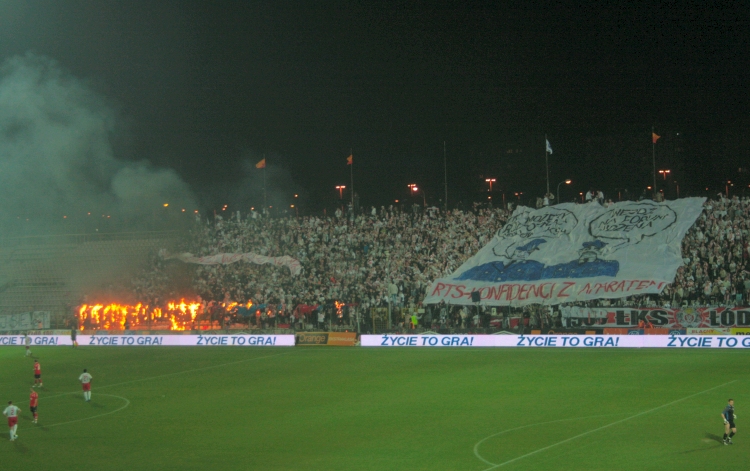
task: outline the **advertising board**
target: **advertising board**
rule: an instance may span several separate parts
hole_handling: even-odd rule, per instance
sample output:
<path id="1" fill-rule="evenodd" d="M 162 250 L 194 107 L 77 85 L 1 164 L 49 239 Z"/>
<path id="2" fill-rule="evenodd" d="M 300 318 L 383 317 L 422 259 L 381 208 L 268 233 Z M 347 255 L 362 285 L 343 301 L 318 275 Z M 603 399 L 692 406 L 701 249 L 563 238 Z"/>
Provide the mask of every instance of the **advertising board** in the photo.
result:
<path id="1" fill-rule="evenodd" d="M 353 332 L 305 332 L 296 334 L 296 341 L 297 345 L 318 345 L 341 346 L 356 346 L 357 334 Z"/>
<path id="2" fill-rule="evenodd" d="M 750 349 L 750 336 L 743 337 L 695 335 L 615 335 L 611 336 L 591 335 L 398 335 L 384 334 L 382 335 L 361 335 L 361 345 L 365 347 L 502 347 L 593 348 L 725 348 Z"/>
<path id="3" fill-rule="evenodd" d="M 79 335 L 77 339 L 79 346 L 255 346 L 262 347 L 285 346 L 294 346 L 294 335 L 227 335 Z M 30 335 L 33 346 L 43 346 L 72 345 L 70 335 Z M 0 346 L 24 346 L 24 335 L 0 335 Z"/>
<path id="4" fill-rule="evenodd" d="M 689 335 L 730 335 L 730 329 L 726 328 L 688 328 L 685 332 Z"/>

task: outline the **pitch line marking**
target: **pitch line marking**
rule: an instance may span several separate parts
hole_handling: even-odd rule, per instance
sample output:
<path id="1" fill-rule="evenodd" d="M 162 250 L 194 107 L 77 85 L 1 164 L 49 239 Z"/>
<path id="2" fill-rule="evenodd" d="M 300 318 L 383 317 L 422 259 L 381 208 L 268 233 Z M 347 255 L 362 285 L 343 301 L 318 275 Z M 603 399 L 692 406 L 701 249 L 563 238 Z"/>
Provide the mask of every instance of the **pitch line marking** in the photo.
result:
<path id="1" fill-rule="evenodd" d="M 603 417 L 610 417 L 613 415 L 623 415 L 621 414 L 608 414 L 604 415 L 597 415 L 581 417 L 576 417 L 531 424 L 526 425 L 510 429 L 504 430 L 488 436 L 476 443 L 474 447 L 474 455 L 480 460 L 492 466 L 498 465 L 485 459 L 479 454 L 479 446 L 486 441 L 496 436 L 523 429 L 538 426 L 561 422 L 580 420 Z"/>
<path id="2" fill-rule="evenodd" d="M 482 471 L 489 471 L 507 465 L 552 448 L 564 444 L 582 437 L 630 420 L 673 405 L 686 400 L 726 386 L 738 380 L 734 380 L 715 387 L 696 393 L 657 407 L 611 423 L 583 433 L 525 454 L 499 464 L 494 464 L 490 467 Z M 486 460 L 481 460 L 486 463 Z"/>
<path id="3" fill-rule="evenodd" d="M 116 413 L 125 409 L 130 406 L 131 402 L 127 398 L 115 395 L 101 393 L 98 395 L 105 396 L 114 397 L 122 400 L 126 403 L 119 408 L 112 411 L 97 415 L 65 422 L 48 425 L 41 424 L 41 427 L 26 427 L 20 430 L 32 430 L 42 428 L 47 428 L 76 423 L 102 417 Z M 68 395 L 73 394 L 77 394 L 75 393 L 68 393 Z M 60 396 L 65 394 L 61 394 Z"/>
<path id="4" fill-rule="evenodd" d="M 122 385 L 138 382 L 151 380 L 171 376 L 227 366 L 243 363 L 251 361 L 294 353 L 293 351 L 278 354 L 261 356 L 237 361 L 188 370 L 149 377 L 101 386 L 98 386 L 97 389 Z M 126 405 L 116 410 L 95 416 L 47 426 L 49 427 L 73 423 L 100 417 L 118 412 L 122 410 L 130 405 L 130 401 L 123 397 L 109 394 L 99 393 L 99 395 L 115 397 L 122 399 L 126 401 Z M 43 400 L 81 393 L 80 391 L 61 393 L 49 396 L 40 397 L 40 400 Z"/>
<path id="5" fill-rule="evenodd" d="M 216 368 L 238 364 L 256 360 L 290 354 L 295 352 L 291 351 L 278 354 L 261 356 L 237 361 L 233 362 L 187 370 L 155 376 L 143 378 L 117 383 L 110 384 L 96 387 L 97 391 L 99 389 L 106 388 L 128 384 L 156 379 L 188 373 Z M 74 392 L 67 392 L 44 397 L 40 397 L 40 399 L 49 399 L 66 395 L 79 393 L 80 391 Z"/>
<path id="6" fill-rule="evenodd" d="M 292 351 L 278 354 L 261 356 L 233 362 L 187 370 L 155 376 L 106 385 L 96 387 L 99 389 L 117 386 L 139 382 L 162 378 L 172 376 L 200 371 L 238 364 L 266 358 L 281 356 L 290 354 L 295 352 Z"/>

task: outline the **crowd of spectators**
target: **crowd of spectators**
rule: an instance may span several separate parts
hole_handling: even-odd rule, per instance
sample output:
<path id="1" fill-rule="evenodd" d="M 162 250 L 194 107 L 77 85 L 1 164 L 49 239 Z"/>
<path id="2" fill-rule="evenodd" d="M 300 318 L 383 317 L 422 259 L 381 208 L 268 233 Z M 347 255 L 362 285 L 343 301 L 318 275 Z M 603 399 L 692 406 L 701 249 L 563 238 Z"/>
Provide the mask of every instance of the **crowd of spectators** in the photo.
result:
<path id="1" fill-rule="evenodd" d="M 255 213 L 198 220 L 183 250 L 196 256 L 250 252 L 272 257 L 288 255 L 300 261 L 303 269 L 300 275 L 293 277 L 288 269 L 274 266 L 243 263 L 195 266 L 192 276 L 192 291 L 207 302 L 242 303 L 252 302 L 255 306 L 270 306 L 291 323 L 318 306 L 332 306 L 337 302 L 364 312 L 373 307 L 419 308 L 427 287 L 435 279 L 451 273 L 489 241 L 511 215 L 508 209 L 475 206 L 469 211 L 452 210 L 446 213 L 434 207 L 418 212 L 392 207 L 373 208 L 358 215 L 339 211 L 329 218 L 316 216 L 271 218 Z M 675 281 L 659 295 L 636 296 L 614 300 L 597 300 L 576 305 L 654 307 L 738 305 L 747 299 L 750 282 L 748 267 L 748 239 L 750 227 L 750 198 L 728 198 L 720 196 L 705 203 L 704 210 L 683 241 L 682 249 L 684 265 L 678 269 Z M 163 257 L 154 257 L 150 269 L 134 282 L 134 289 L 141 299 L 158 300 L 169 296 L 169 282 Z M 432 306 L 421 319 L 424 325 L 485 326 L 490 320 L 460 307 Z M 536 311 L 531 307 L 523 310 L 541 320 L 554 318 L 555 312 Z M 596 197 L 589 204 L 600 204 Z"/>
<path id="2" fill-rule="evenodd" d="M 729 199 L 719 194 L 717 199 L 708 200 L 704 206 L 704 210 L 683 241 L 682 247 L 683 259 L 683 266 L 678 269 L 674 283 L 667 288 L 660 298 L 663 304 L 678 305 L 709 306 L 723 305 L 727 306 L 741 305 L 748 299 L 747 295 L 750 290 L 750 273 L 748 269 L 748 242 L 750 234 L 750 198 L 733 197 Z"/>
<path id="3" fill-rule="evenodd" d="M 274 306 L 284 317 L 291 313 L 308 314 L 314 306 L 332 306 L 336 301 L 365 312 L 368 308 L 389 305 L 404 308 L 419 306 L 430 281 L 451 273 L 489 241 L 508 218 L 510 212 L 504 209 L 475 207 L 470 211 L 455 210 L 445 213 L 434 207 L 418 212 L 392 206 L 371 209 L 355 216 L 337 211 L 333 217 L 300 217 L 268 218 L 256 212 L 198 220 L 183 250 L 198 257 L 218 254 L 251 252 L 269 257 L 290 256 L 300 261 L 303 268 L 301 275 L 293 276 L 288 269 L 274 266 L 243 263 L 194 266 L 192 291 L 204 300 L 227 303 L 252 303 L 256 306 Z M 139 298 L 155 302 L 168 296 L 169 284 L 165 274 L 165 259 L 155 256 L 149 269 L 132 283 Z"/>

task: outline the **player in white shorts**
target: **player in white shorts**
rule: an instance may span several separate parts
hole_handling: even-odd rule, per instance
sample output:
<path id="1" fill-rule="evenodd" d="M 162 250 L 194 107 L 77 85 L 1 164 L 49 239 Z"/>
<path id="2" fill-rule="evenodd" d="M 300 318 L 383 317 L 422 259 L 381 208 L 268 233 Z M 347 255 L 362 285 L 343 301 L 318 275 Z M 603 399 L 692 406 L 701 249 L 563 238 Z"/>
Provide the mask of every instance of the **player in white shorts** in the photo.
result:
<path id="1" fill-rule="evenodd" d="M 20 412 L 19 408 L 12 404 L 12 401 L 9 401 L 7 406 L 3 412 L 3 414 L 8 418 L 8 422 L 10 435 L 10 441 L 13 441 L 19 437 L 16 435 L 18 416 Z"/>
<path id="2" fill-rule="evenodd" d="M 90 402 L 91 398 L 91 391 L 90 391 L 92 376 L 88 373 L 86 369 L 84 369 L 82 374 L 79 376 L 79 380 L 82 384 L 84 397 L 85 401 Z"/>

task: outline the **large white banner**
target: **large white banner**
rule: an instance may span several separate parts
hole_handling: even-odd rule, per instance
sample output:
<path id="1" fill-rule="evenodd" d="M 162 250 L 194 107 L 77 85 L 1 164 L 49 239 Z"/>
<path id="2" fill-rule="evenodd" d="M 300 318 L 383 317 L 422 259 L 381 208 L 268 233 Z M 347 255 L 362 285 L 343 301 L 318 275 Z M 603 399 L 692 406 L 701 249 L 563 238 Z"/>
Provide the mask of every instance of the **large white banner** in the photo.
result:
<path id="1" fill-rule="evenodd" d="M 228 264 L 236 263 L 242 261 L 255 264 L 269 264 L 287 267 L 293 276 L 300 275 L 302 268 L 300 262 L 296 259 L 289 256 L 270 257 L 248 252 L 249 253 L 234 253 L 230 254 L 224 253 L 208 256 L 200 257 L 196 257 L 189 253 L 176 254 L 171 256 L 166 256 L 165 259 L 177 259 L 186 263 L 209 265 Z"/>
<path id="2" fill-rule="evenodd" d="M 256 347 L 295 346 L 295 335 L 220 335 L 216 335 L 77 335 L 77 343 L 82 346 L 219 346 L 243 346 Z M 32 345 L 44 346 L 73 345 L 70 335 L 30 335 Z M 24 346 L 24 335 L 0 335 L 0 346 Z"/>
<path id="3" fill-rule="evenodd" d="M 469 348 L 475 347 L 576 348 L 725 348 L 750 349 L 750 336 L 667 335 L 615 335 L 611 336 L 591 335 L 400 335 L 385 334 L 381 335 L 362 335 L 360 339 L 362 347 L 438 347 Z"/>
<path id="4" fill-rule="evenodd" d="M 734 327 L 745 328 L 750 328 L 750 307 L 719 308 L 697 307 L 688 307 L 672 309 L 663 308 L 613 307 L 604 308 L 576 306 L 560 306 L 563 324 L 569 327 L 635 328 L 643 321 L 650 323 L 653 327 L 674 329 L 697 328 L 730 328 Z"/>
<path id="5" fill-rule="evenodd" d="M 489 243 L 451 275 L 433 282 L 423 303 L 472 304 L 471 292 L 479 292 L 482 304 L 495 305 L 555 304 L 603 298 L 618 298 L 637 294 L 658 293 L 673 280 L 677 269 L 683 263 L 680 248 L 682 240 L 701 212 L 705 198 L 688 198 L 660 203 L 651 201 L 621 202 L 607 208 L 595 203 L 581 205 L 568 203 L 535 210 L 527 207 L 518 207 L 507 223 Z"/>
<path id="6" fill-rule="evenodd" d="M 51 313 L 48 311 L 34 311 L 32 312 L 4 315 L 0 315 L 0 331 L 18 331 L 38 329 L 48 329 L 50 326 L 50 317 Z"/>

